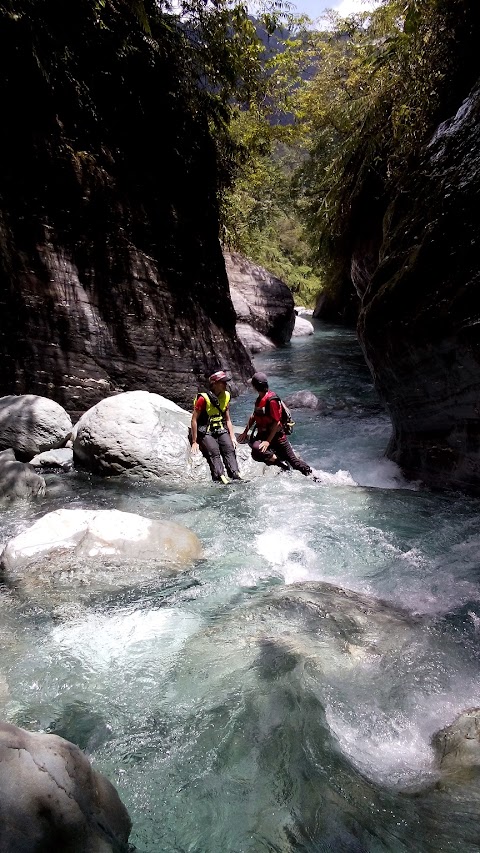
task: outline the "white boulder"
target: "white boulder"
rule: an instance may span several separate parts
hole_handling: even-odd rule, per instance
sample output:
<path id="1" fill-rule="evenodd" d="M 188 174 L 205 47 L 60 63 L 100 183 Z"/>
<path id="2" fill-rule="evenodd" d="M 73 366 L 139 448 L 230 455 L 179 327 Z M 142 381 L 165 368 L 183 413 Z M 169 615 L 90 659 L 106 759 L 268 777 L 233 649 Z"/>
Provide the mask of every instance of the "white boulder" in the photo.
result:
<path id="1" fill-rule="evenodd" d="M 295 319 L 295 323 L 292 334 L 292 337 L 308 336 L 314 334 L 314 326 L 310 321 L 303 318 L 297 315 Z"/>
<path id="2" fill-rule="evenodd" d="M 260 332 L 253 328 L 253 326 L 245 322 L 237 322 L 236 327 L 237 336 L 250 354 L 254 354 L 276 348 L 272 340 Z"/>
<path id="3" fill-rule="evenodd" d="M 198 537 L 185 526 L 166 520 L 153 520 L 134 514 L 113 510 L 61 509 L 43 516 L 29 528 L 8 542 L 1 556 L 4 578 L 8 584 L 36 597 L 38 591 L 70 594 L 99 592 L 103 589 L 112 590 L 144 583 L 150 580 L 185 569 L 201 556 L 202 548 Z"/>
<path id="4" fill-rule="evenodd" d="M 171 401 L 159 395 L 143 391 L 133 391 L 119 394 L 102 400 L 84 414 L 74 428 L 74 458 L 76 463 L 95 473 L 105 475 L 117 475 L 125 473 L 142 478 L 159 478 L 195 479 L 194 472 L 189 464 L 190 450 L 188 431 L 191 415 Z"/>
<path id="5" fill-rule="evenodd" d="M 51 399 L 31 394 L 17 396 L 13 395 L 0 397 L 0 449 L 11 448 L 23 459 L 28 460 L 37 454 L 50 449 L 62 447 L 68 439 L 72 429 L 72 423 L 70 417 L 63 407 Z"/>
<path id="6" fill-rule="evenodd" d="M 152 479 L 156 478 L 182 482 L 211 482 L 211 477 L 207 463 L 200 452 L 192 454 L 188 436 L 191 414 L 162 396 L 143 391 L 134 391 L 119 394 L 102 400 L 83 415 L 73 430 L 75 463 L 97 474 L 106 475 L 127 475 L 135 478 Z M 248 479 L 265 475 L 263 464 L 252 463 L 249 445 L 238 445 L 237 451 L 240 473 Z"/>

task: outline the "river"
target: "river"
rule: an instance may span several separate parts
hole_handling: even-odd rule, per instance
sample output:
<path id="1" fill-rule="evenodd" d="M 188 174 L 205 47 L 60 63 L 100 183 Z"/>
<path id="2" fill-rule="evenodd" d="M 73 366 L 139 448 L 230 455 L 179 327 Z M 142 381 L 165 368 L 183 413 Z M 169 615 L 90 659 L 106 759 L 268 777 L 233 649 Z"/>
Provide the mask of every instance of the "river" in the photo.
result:
<path id="1" fill-rule="evenodd" d="M 0 668 L 9 690 L 0 691 L 3 719 L 29 729 L 51 731 L 77 743 L 116 786 L 133 820 L 131 842 L 139 853 L 250 853 L 299 851 L 340 853 L 394 851 L 480 851 L 479 785 L 474 771 L 449 779 L 440 774 L 431 743 L 432 735 L 466 709 L 480 706 L 479 651 L 480 613 L 478 499 L 433 491 L 405 480 L 397 467 L 383 456 L 391 431 L 353 333 L 315 321 L 315 334 L 255 359 L 256 369 L 268 372 L 271 386 L 283 396 L 301 389 L 311 390 L 326 403 L 328 414 L 296 409 L 293 445 L 315 470 L 319 483 L 294 472 L 224 487 L 210 483 L 182 488 L 97 479 L 77 472 L 47 475 L 48 495 L 41 504 L 3 509 L 0 518 L 0 542 L 46 512 L 60 507 L 115 508 L 157 518 L 170 518 L 193 529 L 205 545 L 203 561 L 178 578 L 102 597 L 85 607 L 69 604 L 50 610 L 1 592 L 3 661 Z M 253 393 L 232 402 L 232 419 L 241 428 L 252 407 Z"/>

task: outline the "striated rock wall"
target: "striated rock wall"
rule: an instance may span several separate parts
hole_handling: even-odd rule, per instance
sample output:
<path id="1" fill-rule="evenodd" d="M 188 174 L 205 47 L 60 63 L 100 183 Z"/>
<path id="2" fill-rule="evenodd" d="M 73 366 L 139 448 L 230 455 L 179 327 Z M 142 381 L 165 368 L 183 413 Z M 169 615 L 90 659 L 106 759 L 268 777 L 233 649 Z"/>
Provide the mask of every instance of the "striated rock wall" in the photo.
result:
<path id="1" fill-rule="evenodd" d="M 41 246 L 42 270 L 23 269 L 12 281 L 12 286 L 0 293 L 0 356 L 2 364 L 0 395 L 33 393 L 53 398 L 75 418 L 104 397 L 114 392 L 138 389 L 163 394 L 190 408 L 193 396 L 210 372 L 221 366 L 228 367 L 237 383 L 247 380 L 252 371 L 250 359 L 235 333 L 235 318 L 228 291 L 228 284 L 220 249 L 213 233 L 204 250 L 208 264 L 201 258 L 190 279 L 185 276 L 183 291 L 178 286 L 176 273 L 161 276 L 157 264 L 140 252 L 132 252 L 124 276 L 110 282 L 108 294 L 96 286 L 95 274 L 82 279 L 78 268 L 64 250 Z"/>
<path id="2" fill-rule="evenodd" d="M 284 345 L 290 342 L 295 323 L 294 300 L 291 292 L 287 285 L 264 268 L 252 262 L 238 253 L 224 251 L 224 256 L 233 304 L 239 324 L 248 324 L 259 333 L 266 336 L 277 345 Z"/>
<path id="3" fill-rule="evenodd" d="M 158 392 L 190 408 L 194 394 L 213 370 L 226 366 L 240 384 L 252 373 L 250 358 L 237 336 L 225 267 L 218 239 L 217 191 L 221 182 L 214 139 L 210 133 L 204 93 L 196 89 L 183 34 L 154 2 L 147 4 L 152 37 L 145 38 L 145 24 L 132 4 L 100 3 L 0 3 L 0 90 L 5 133 L 0 135 L 0 395 L 32 393 L 52 397 L 74 417 L 116 390 L 142 389 Z"/>
<path id="4" fill-rule="evenodd" d="M 378 389 L 392 417 L 393 433 L 387 453 L 410 476 L 420 478 L 431 485 L 478 489 L 480 485 L 480 169 L 480 86 L 476 86 L 451 120 L 440 126 L 423 154 L 420 168 L 400 187 L 386 214 L 378 267 L 364 290 L 358 328 L 360 339 Z"/>

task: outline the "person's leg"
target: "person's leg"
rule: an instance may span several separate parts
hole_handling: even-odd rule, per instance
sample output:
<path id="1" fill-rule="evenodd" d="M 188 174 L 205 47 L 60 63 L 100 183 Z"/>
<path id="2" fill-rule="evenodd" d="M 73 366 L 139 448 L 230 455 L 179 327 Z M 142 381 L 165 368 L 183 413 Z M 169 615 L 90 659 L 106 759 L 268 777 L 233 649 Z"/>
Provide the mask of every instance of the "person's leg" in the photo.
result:
<path id="1" fill-rule="evenodd" d="M 240 475 L 239 473 L 239 469 L 234 447 L 230 436 L 228 432 L 219 434 L 218 441 L 220 452 L 226 467 L 228 475 L 233 479 L 238 479 Z"/>
<path id="2" fill-rule="evenodd" d="M 277 458 L 274 452 L 269 448 L 263 452 L 260 450 L 260 446 L 263 440 L 264 439 L 258 439 L 251 444 L 252 453 L 252 457 L 255 461 L 262 462 L 268 465 L 275 465 L 277 462 Z"/>
<path id="3" fill-rule="evenodd" d="M 219 481 L 221 476 L 224 474 L 224 468 L 220 453 L 220 450 L 218 442 L 212 435 L 208 434 L 199 440 L 199 446 L 201 451 L 209 465 L 212 478 L 215 481 Z"/>
<path id="4" fill-rule="evenodd" d="M 285 434 L 281 436 L 275 436 L 272 442 L 272 448 L 278 459 L 285 462 L 288 462 L 292 468 L 299 471 L 306 476 L 312 473 L 312 469 L 306 462 L 296 455 Z"/>

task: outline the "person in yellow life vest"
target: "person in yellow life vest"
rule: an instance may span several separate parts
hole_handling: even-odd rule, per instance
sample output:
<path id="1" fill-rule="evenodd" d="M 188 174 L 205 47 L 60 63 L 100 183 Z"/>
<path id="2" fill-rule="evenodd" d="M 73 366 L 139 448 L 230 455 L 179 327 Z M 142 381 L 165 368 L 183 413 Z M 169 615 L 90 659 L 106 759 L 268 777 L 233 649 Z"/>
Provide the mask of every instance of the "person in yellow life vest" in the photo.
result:
<path id="1" fill-rule="evenodd" d="M 241 480 L 235 451 L 236 441 L 229 411 L 230 393 L 226 388 L 229 378 L 224 371 L 220 370 L 209 376 L 209 392 L 202 391 L 195 397 L 191 425 L 191 438 L 192 454 L 200 450 L 208 463 L 212 478 L 215 482 L 229 483 L 229 477 L 234 480 Z M 224 464 L 228 474 L 226 476 Z"/>

